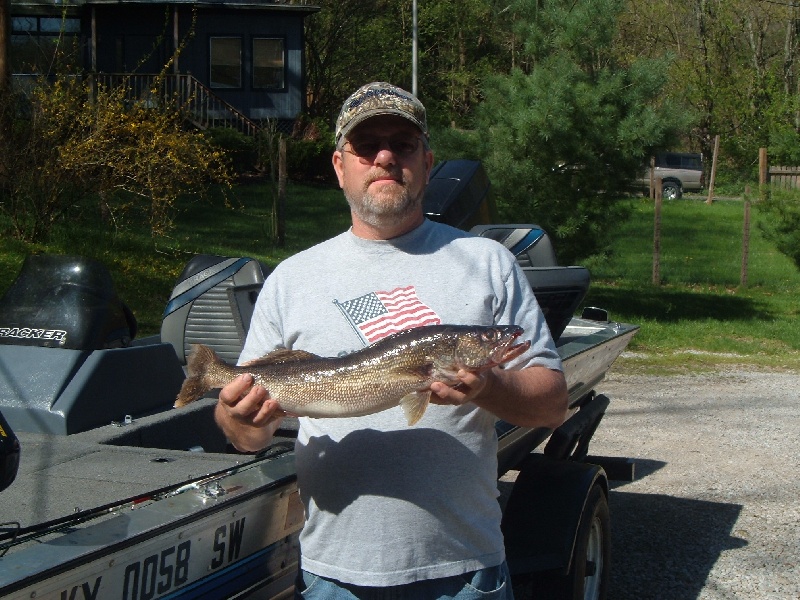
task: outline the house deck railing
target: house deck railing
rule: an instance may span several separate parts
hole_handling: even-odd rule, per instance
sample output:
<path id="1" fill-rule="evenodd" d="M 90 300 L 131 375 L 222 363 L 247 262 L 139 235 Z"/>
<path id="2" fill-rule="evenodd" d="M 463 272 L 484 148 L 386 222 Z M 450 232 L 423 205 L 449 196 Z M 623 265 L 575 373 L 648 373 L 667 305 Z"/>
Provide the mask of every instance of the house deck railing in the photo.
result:
<path id="1" fill-rule="evenodd" d="M 117 74 L 90 74 L 96 84 L 110 87 L 125 86 L 128 100 L 149 103 L 159 106 L 175 105 L 177 109 L 181 110 L 194 125 L 202 129 L 218 127 L 232 128 L 248 136 L 254 136 L 260 129 L 258 125 L 234 107 L 222 99 L 191 75 L 185 74 L 162 75 L 121 73 Z"/>

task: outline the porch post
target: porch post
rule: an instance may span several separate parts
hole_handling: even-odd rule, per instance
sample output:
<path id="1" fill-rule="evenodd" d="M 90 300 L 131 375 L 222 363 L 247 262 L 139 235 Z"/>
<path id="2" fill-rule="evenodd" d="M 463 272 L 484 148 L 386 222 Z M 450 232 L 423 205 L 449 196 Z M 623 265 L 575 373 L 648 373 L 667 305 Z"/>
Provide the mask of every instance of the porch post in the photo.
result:
<path id="1" fill-rule="evenodd" d="M 179 14 L 177 5 L 173 5 L 173 51 L 174 55 L 173 68 L 173 72 L 175 75 L 179 74 L 179 54 L 178 50 L 179 46 Z"/>
<path id="2" fill-rule="evenodd" d="M 97 38 L 96 15 L 96 9 L 94 4 L 91 9 L 91 69 L 92 73 L 97 73 Z"/>
<path id="3" fill-rule="evenodd" d="M 5 92 L 11 89 L 12 73 L 10 62 L 10 43 L 11 33 L 10 0 L 0 0 L 0 92 Z"/>

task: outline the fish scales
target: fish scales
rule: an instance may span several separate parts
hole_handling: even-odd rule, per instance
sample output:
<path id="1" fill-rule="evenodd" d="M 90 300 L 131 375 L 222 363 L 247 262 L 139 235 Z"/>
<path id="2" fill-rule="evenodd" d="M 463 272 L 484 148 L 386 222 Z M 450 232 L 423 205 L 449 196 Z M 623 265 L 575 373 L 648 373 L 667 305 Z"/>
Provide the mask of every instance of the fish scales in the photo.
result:
<path id="1" fill-rule="evenodd" d="M 518 326 L 473 326 L 437 325 L 406 330 L 387 337 L 363 349 L 342 357 L 321 357 L 302 351 L 278 350 L 245 365 L 234 367 L 219 359 L 211 349 L 202 345 L 195 345 L 188 364 L 189 376 L 183 385 L 175 403 L 176 407 L 185 406 L 213 388 L 222 387 L 242 373 L 251 373 L 255 383 L 263 386 L 287 413 L 302 416 L 329 418 L 363 416 L 401 405 L 410 425 L 416 423 L 423 415 L 431 397 L 430 384 L 437 380 L 453 387 L 461 384 L 456 374 L 461 369 L 477 373 L 505 363 L 519 355 L 529 347 L 530 342 L 513 343 L 524 331 Z"/>

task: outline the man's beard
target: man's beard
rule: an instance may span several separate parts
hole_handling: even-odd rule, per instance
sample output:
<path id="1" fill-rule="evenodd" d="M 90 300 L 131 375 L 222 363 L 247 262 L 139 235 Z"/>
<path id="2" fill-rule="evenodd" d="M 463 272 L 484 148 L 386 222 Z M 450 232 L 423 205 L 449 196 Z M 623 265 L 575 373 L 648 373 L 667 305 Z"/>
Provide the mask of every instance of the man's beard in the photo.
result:
<path id="1" fill-rule="evenodd" d="M 373 227 L 379 227 L 394 224 L 418 210 L 424 190 L 415 195 L 411 193 L 404 180 L 402 189 L 391 195 L 375 195 L 368 190 L 369 186 L 375 179 L 368 179 L 363 189 L 356 193 L 345 191 L 345 196 L 352 211 L 359 220 Z"/>

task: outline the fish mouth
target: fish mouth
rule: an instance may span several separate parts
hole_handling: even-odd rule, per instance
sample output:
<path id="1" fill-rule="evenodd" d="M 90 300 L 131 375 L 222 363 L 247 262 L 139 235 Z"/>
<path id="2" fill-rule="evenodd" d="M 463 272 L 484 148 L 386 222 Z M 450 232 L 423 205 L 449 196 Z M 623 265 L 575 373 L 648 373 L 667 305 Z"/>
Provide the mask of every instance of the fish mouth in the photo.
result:
<path id="1" fill-rule="evenodd" d="M 500 365 L 516 358 L 529 349 L 532 341 L 528 340 L 516 344 L 512 343 L 524 332 L 519 328 L 507 333 L 508 339 L 497 348 L 491 355 L 491 360 L 495 365 Z"/>
<path id="2" fill-rule="evenodd" d="M 531 345 L 530 339 L 525 341 L 508 347 L 504 349 L 498 363 L 499 364 L 505 363 L 519 356 L 529 349 Z"/>

